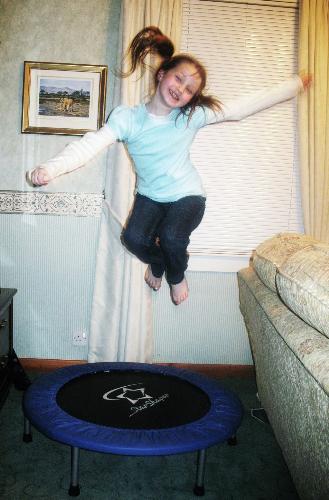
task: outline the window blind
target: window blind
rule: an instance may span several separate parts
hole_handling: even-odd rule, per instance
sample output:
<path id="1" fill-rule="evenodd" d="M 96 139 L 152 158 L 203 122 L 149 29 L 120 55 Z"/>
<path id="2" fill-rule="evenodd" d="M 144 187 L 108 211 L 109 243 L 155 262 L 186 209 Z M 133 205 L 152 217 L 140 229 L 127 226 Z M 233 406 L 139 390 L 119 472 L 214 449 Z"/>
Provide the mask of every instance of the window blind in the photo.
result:
<path id="1" fill-rule="evenodd" d="M 248 256 L 260 242 L 280 231 L 303 231 L 301 208 L 297 149 L 296 103 L 295 99 L 278 105 L 238 122 L 229 122 L 205 128 L 199 132 L 191 150 L 191 157 L 202 177 L 207 194 L 207 208 L 203 222 L 192 235 L 189 254 L 237 256 Z M 183 0 L 183 22 L 181 50 L 193 54 L 204 63 L 208 70 L 208 92 L 223 101 L 279 83 L 297 72 L 297 44 L 298 16 L 297 1 L 237 0 Z"/>

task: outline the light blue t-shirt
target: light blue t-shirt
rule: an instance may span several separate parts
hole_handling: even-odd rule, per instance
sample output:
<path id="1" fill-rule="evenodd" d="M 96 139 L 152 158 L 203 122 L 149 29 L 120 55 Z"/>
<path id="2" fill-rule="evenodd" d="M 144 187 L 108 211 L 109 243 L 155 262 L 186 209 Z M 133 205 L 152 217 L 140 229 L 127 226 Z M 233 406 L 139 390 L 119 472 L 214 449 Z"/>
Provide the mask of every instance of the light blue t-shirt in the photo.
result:
<path id="1" fill-rule="evenodd" d="M 298 75 L 270 88 L 261 90 L 248 95 L 237 98 L 223 106 L 221 111 L 215 112 L 208 108 L 198 107 L 188 123 L 188 117 L 181 114 L 179 109 L 174 109 L 169 115 L 161 116 L 149 114 L 144 103 L 134 107 L 119 106 L 113 110 L 107 123 L 116 139 L 125 143 L 134 162 L 137 176 L 137 191 L 142 194 L 156 201 L 165 202 L 176 201 L 184 196 L 193 195 L 205 195 L 200 176 L 190 160 L 190 147 L 198 130 L 204 126 L 229 120 L 239 120 L 293 97 L 304 87 L 302 81 Z"/>
<path id="2" fill-rule="evenodd" d="M 144 103 L 134 107 L 130 107 L 122 105 L 114 109 L 110 115 L 107 124 L 115 135 L 118 140 L 124 142 L 134 163 L 137 177 L 137 192 L 159 202 L 171 202 L 190 195 L 199 195 L 206 196 L 200 176 L 190 160 L 190 147 L 198 130 L 205 125 L 214 120 L 214 113 L 208 109 L 204 110 L 199 106 L 188 123 L 188 117 L 182 115 L 178 116 L 179 110 L 175 109 L 169 115 L 161 116 L 149 114 Z"/>

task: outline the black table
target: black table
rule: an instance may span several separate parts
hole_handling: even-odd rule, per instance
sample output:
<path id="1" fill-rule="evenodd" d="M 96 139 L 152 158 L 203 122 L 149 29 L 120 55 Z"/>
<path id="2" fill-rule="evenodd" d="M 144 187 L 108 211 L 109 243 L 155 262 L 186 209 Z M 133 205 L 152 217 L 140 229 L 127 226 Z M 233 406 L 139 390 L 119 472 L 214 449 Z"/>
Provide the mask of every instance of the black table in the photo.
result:
<path id="1" fill-rule="evenodd" d="M 13 299 L 17 291 L 16 289 L 6 288 L 1 288 L 0 291 L 0 409 L 3 404 L 7 396 L 11 383 L 14 383 L 16 388 L 20 390 L 24 390 L 31 384 L 23 369 L 18 359 L 13 347 Z"/>

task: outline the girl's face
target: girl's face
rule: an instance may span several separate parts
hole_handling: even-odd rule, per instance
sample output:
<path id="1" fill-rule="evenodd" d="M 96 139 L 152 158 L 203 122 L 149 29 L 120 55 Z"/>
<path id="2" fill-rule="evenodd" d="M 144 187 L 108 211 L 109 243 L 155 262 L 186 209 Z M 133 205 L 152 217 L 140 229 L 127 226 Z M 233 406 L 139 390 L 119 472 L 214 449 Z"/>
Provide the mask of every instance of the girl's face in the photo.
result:
<path id="1" fill-rule="evenodd" d="M 169 113 L 171 109 L 180 108 L 186 105 L 199 90 L 201 82 L 201 78 L 196 70 L 195 66 L 191 63 L 187 62 L 183 62 L 166 72 L 162 70 L 159 71 L 158 78 L 159 83 L 157 89 L 157 93 L 163 105 L 168 108 Z"/>

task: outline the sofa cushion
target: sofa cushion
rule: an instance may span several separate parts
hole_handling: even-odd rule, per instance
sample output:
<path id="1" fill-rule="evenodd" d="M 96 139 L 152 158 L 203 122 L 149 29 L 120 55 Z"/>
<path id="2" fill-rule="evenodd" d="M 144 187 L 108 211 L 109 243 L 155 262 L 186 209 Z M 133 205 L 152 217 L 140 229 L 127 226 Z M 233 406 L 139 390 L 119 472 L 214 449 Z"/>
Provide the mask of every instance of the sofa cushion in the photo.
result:
<path id="1" fill-rule="evenodd" d="M 261 280 L 267 287 L 276 292 L 276 286 L 275 281 L 277 270 L 288 258 L 300 249 L 307 247 L 316 241 L 310 237 L 303 234 L 295 233 L 280 233 L 263 242 L 256 249 L 253 258 L 253 266 L 257 274 Z"/>
<path id="2" fill-rule="evenodd" d="M 329 245 L 318 243 L 303 249 L 293 254 L 280 268 L 277 273 L 276 282 L 278 292 L 282 300 L 292 311 L 306 322 L 321 332 L 329 338 Z"/>

